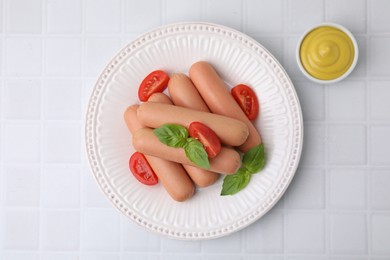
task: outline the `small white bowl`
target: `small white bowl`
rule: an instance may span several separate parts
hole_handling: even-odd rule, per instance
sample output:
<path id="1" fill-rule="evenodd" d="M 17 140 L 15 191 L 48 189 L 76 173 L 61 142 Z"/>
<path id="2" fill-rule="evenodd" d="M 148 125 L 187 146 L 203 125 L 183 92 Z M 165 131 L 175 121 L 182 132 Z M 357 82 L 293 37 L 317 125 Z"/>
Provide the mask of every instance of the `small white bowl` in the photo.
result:
<path id="1" fill-rule="evenodd" d="M 342 26 L 338 24 L 332 23 L 322 23 L 320 24 L 312 27 L 307 30 L 301 37 L 298 43 L 296 51 L 296 58 L 298 65 L 299 68 L 304 75 L 309 79 L 317 83 L 326 84 L 338 82 L 344 79 L 352 72 L 356 65 L 358 60 L 358 45 L 355 38 L 349 30 Z M 323 26 L 328 26 L 336 28 L 342 31 L 348 35 L 352 42 L 354 47 L 354 58 L 350 67 L 346 72 L 339 77 L 334 79 L 328 80 L 322 80 L 314 77 L 307 72 L 303 66 L 301 62 L 300 55 L 300 49 L 302 42 L 309 33 L 315 29 L 319 28 L 320 27 L 325 27 Z"/>

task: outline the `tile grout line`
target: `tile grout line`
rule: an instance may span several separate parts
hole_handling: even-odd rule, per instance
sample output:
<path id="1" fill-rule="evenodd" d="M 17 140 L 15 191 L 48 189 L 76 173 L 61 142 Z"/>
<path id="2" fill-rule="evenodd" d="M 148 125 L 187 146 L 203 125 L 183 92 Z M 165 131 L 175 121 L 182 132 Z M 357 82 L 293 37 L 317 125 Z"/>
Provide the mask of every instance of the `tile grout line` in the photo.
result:
<path id="1" fill-rule="evenodd" d="M 363 120 L 359 120 L 355 121 L 345 122 L 341 120 L 333 120 L 327 123 L 330 126 L 336 126 L 340 125 L 347 126 L 366 126 L 367 120 L 365 119 Z M 37 123 L 37 119 L 23 119 L 23 123 L 20 119 L 7 119 L 3 120 L 4 125 L 8 123 L 16 124 L 20 124 L 29 123 L 27 124 Z M 79 123 L 83 120 L 77 119 L 66 119 L 66 121 L 59 119 L 45 119 L 45 122 L 57 123 L 72 124 Z M 390 126 L 390 122 L 386 122 L 389 121 L 384 119 L 382 120 L 377 120 L 374 122 L 369 122 L 374 126 Z M 305 124 L 316 126 L 324 125 L 324 120 L 305 120 Z M 340 164 L 334 163 L 331 165 L 340 165 L 338 166 L 346 165 L 350 164 Z M 29 162 L 19 162 L 22 164 L 34 164 Z M 71 164 L 80 164 L 78 163 L 68 162 Z M 385 168 L 389 164 L 383 164 Z M 367 165 L 366 163 L 357 165 Z M 366 82 L 371 83 L 370 80 Z M 375 166 L 375 164 L 372 165 Z"/>
<path id="2" fill-rule="evenodd" d="M 282 247 L 284 259 L 287 260 L 287 250 L 288 244 L 287 246 L 288 240 L 287 241 L 288 230 L 287 232 L 288 224 L 288 211 L 286 208 L 286 201 L 284 198 L 282 207 L 283 217 L 283 240 L 282 238 L 283 245 Z M 282 26 L 282 32 L 283 36 L 282 47 L 283 53 L 287 53 L 288 51 L 288 44 L 286 44 L 286 40 L 288 43 L 289 37 L 284 35 L 287 30 L 286 25 L 286 20 L 288 19 L 283 19 Z M 288 8 L 289 4 L 287 0 L 283 0 L 285 1 L 282 8 L 282 16 L 286 18 L 288 14 Z M 285 66 L 287 67 L 287 55 L 283 57 L 283 63 L 286 64 Z M 294 82 L 292 78 L 291 80 L 293 82 Z M 303 124 L 304 126 L 304 121 Z"/>
<path id="3" fill-rule="evenodd" d="M 39 36 L 41 43 L 41 61 L 40 84 L 40 133 L 39 158 L 40 180 L 39 195 L 39 205 L 38 209 L 39 217 L 39 232 L 38 237 L 39 241 L 38 246 L 38 254 L 42 259 L 43 251 L 43 242 L 44 240 L 43 235 L 44 209 L 43 205 L 44 203 L 43 194 L 43 189 L 45 181 L 44 174 L 43 175 L 44 169 L 44 158 L 44 144 L 47 142 L 44 142 L 45 136 L 45 125 L 44 119 L 45 115 L 44 112 L 45 106 L 44 106 L 46 98 L 44 92 L 45 88 L 44 86 L 45 72 L 46 74 L 45 65 L 45 57 L 46 59 L 45 49 L 46 43 L 45 38 L 46 14 L 45 16 L 47 0 L 42 0 L 41 5 L 41 32 Z"/>
<path id="4" fill-rule="evenodd" d="M 366 65 L 365 75 L 366 93 L 366 156 L 366 160 L 368 166 L 366 172 L 366 210 L 367 208 L 366 219 L 367 255 L 371 256 L 372 251 L 371 244 L 372 239 L 371 234 L 372 234 L 371 229 L 372 212 L 371 211 L 371 175 L 371 150 L 370 146 L 371 126 L 371 107 L 369 106 L 371 97 L 371 83 L 368 77 L 370 69 L 370 65 L 368 61 L 368 56 L 366 51 L 365 55 Z M 370 7 L 369 1 L 365 1 L 366 7 L 366 36 L 365 38 L 366 50 L 370 50 L 370 37 L 371 27 L 369 22 L 371 6 Z"/>
<path id="5" fill-rule="evenodd" d="M 84 80 L 85 72 L 85 59 L 86 53 L 85 55 L 86 43 L 86 0 L 82 0 L 84 1 L 80 1 L 81 15 L 81 29 L 80 33 L 81 37 L 81 51 L 80 64 L 81 90 L 81 95 L 82 97 L 80 101 L 81 105 L 81 108 L 83 108 L 83 98 L 87 98 L 83 94 L 85 91 L 85 78 Z M 82 206 L 83 204 L 83 198 L 82 194 L 83 190 L 82 188 L 84 183 L 83 179 L 85 167 L 80 167 L 79 184 L 79 232 L 78 236 L 79 240 L 78 247 L 78 253 L 81 258 L 83 252 L 82 247 L 83 249 L 83 227 L 82 229 L 84 218 L 84 211 Z M 80 145 L 81 155 L 83 155 L 84 142 L 85 141 L 81 140 Z M 80 127 L 81 138 L 86 134 L 84 132 L 84 128 Z M 87 105 L 86 103 L 85 109 L 87 109 Z M 84 120 L 82 116 L 80 120 Z M 86 111 L 80 111 L 85 113 Z M 80 174 L 82 170 L 83 174 Z M 83 125 L 81 122 L 80 126 Z"/>
<path id="6" fill-rule="evenodd" d="M 284 18 L 282 24 L 281 32 L 283 41 L 282 42 L 282 53 L 287 53 L 288 49 L 288 42 L 289 38 L 290 37 L 286 36 L 287 26 L 286 21 L 289 19 L 287 18 L 288 12 L 288 8 L 289 4 L 287 0 L 284 0 L 284 3 L 282 3 L 282 15 Z M 286 199 L 283 199 L 282 211 L 283 215 L 283 223 L 283 229 L 282 236 L 283 234 L 282 244 L 283 242 L 282 246 L 283 260 L 287 260 L 287 246 L 288 240 L 287 241 L 288 230 L 287 232 L 288 224 L 288 211 L 286 208 Z M 286 65 L 283 67 L 287 67 L 287 59 L 285 55 L 282 59 L 282 62 Z M 294 83 L 293 79 L 291 77 L 291 81 Z"/>
<path id="7" fill-rule="evenodd" d="M 5 37 L 6 33 L 6 21 L 5 16 L 6 12 L 5 1 L 2 1 L 0 4 L 2 8 L 1 10 L 2 34 L 1 40 L 2 44 L 1 55 L 2 59 L 0 60 L 1 76 L 0 101 L 1 99 L 0 106 L 0 166 L 0 213 L 1 211 L 0 218 L 0 228 L 5 229 L 6 224 L 5 223 L 5 214 L 4 210 L 5 200 L 5 188 L 6 182 L 4 161 L 5 151 L 4 143 L 5 139 L 4 109 L 5 108 L 4 104 L 5 98 L 4 92 L 5 88 L 5 77 L 6 69 L 5 71 L 6 57 L 6 41 Z M 0 248 L 3 249 L 4 247 L 4 235 L 0 239 Z"/>
<path id="8" fill-rule="evenodd" d="M 206 4 L 207 0 L 200 0 L 200 20 L 202 21 L 206 20 L 207 16 L 207 6 Z M 206 242 L 202 241 L 200 243 L 200 252 L 199 252 L 201 257 L 204 257 L 206 255 L 205 250 L 205 243 Z"/>
<path id="9" fill-rule="evenodd" d="M 114 37 L 118 37 L 118 33 L 100 32 L 73 33 L 59 33 L 51 32 L 48 34 L 52 37 L 64 38 L 73 37 L 79 37 L 83 35 L 90 37 L 100 37 L 105 38 Z M 248 31 L 245 33 L 254 37 L 297 37 L 301 36 L 301 32 L 287 32 L 289 31 L 281 32 L 268 32 L 264 33 L 257 31 Z M 39 35 L 36 33 L 18 33 L 10 32 L 6 34 L 14 38 L 22 38 L 26 37 L 39 38 Z M 376 37 L 390 37 L 390 32 L 373 32 L 369 35 Z M 367 36 L 367 33 L 357 32 L 353 32 L 354 37 L 362 37 Z M 125 32 L 125 36 L 134 35 L 134 33 L 141 34 L 141 30 L 136 32 Z"/>
<path id="10" fill-rule="evenodd" d="M 127 46 L 127 42 L 125 38 L 125 32 L 126 20 L 125 16 L 126 12 L 125 13 L 126 7 L 126 5 L 125 0 L 120 0 L 121 12 L 120 10 L 121 20 L 121 33 L 120 31 L 121 37 L 121 48 L 123 48 L 126 44 Z M 118 226 L 119 230 L 118 232 L 119 240 L 119 252 L 121 259 L 123 255 L 125 250 L 124 249 L 124 239 L 122 230 L 124 230 L 123 225 L 124 227 L 123 219 L 121 215 L 123 215 L 122 213 L 118 212 L 117 212 L 119 220 Z"/>
<path id="11" fill-rule="evenodd" d="M 323 170 L 325 175 L 324 182 L 324 193 L 325 191 L 324 197 L 325 201 L 324 208 L 325 212 L 324 217 L 324 244 L 325 250 L 324 254 L 328 259 L 331 254 L 331 213 L 329 212 L 330 204 L 330 182 L 331 176 L 329 166 L 329 143 L 330 139 L 329 128 L 329 88 L 324 84 L 322 84 L 322 88 L 324 88 L 324 106 L 325 140 L 324 148 L 325 150 L 323 155 L 324 157 L 324 166 Z M 323 17 L 324 22 L 328 20 L 328 2 L 325 0 L 323 0 L 323 10 L 324 8 Z"/>
<path id="12" fill-rule="evenodd" d="M 95 78 L 91 76 L 86 75 L 83 77 L 80 75 L 63 76 L 59 75 L 59 76 L 48 75 L 44 77 L 47 79 L 56 80 L 54 79 L 64 80 L 68 79 L 75 80 L 85 79 L 94 80 Z M 12 80 L 17 79 L 39 79 L 42 77 L 32 75 L 26 76 L 20 75 L 14 76 L 16 75 L 10 75 L 5 77 Z M 302 76 L 291 75 L 293 76 L 288 77 L 295 82 L 298 82 L 311 83 L 310 81 L 306 81 L 308 80 Z M 390 76 L 374 76 L 370 76 L 371 81 L 372 80 L 381 81 L 388 81 L 390 80 Z M 364 81 L 366 77 L 362 77 L 352 76 L 351 74 L 350 79 L 352 81 Z M 80 39 L 80 36 L 70 36 L 69 38 L 73 37 L 73 39 Z M 55 37 L 51 35 L 47 37 L 50 39 L 54 38 L 58 38 L 57 37 L 56 35 Z M 280 38 L 274 37 L 265 37 L 267 38 L 278 39 Z M 38 38 L 36 37 L 29 37 L 32 38 Z M 11 37 L 14 38 L 16 37 Z"/>
<path id="13" fill-rule="evenodd" d="M 160 4 L 160 25 L 165 25 L 167 22 L 167 4 L 165 0 L 159 0 Z M 163 256 L 165 251 L 165 247 L 163 241 L 164 241 L 162 237 L 159 237 L 158 239 L 159 247 L 159 251 L 157 251 L 159 255 L 159 256 Z M 131 224 L 135 224 L 134 222 Z"/>
<path id="14" fill-rule="evenodd" d="M 240 15 L 241 13 L 240 22 L 241 23 L 240 25 L 241 31 L 245 33 L 246 31 L 246 18 L 245 20 L 246 14 L 246 1 L 244 0 L 240 0 Z M 239 231 L 240 240 L 239 238 L 240 246 L 240 255 L 243 257 L 245 257 L 246 239 L 247 236 L 245 235 L 246 233 L 245 229 L 243 229 Z"/>

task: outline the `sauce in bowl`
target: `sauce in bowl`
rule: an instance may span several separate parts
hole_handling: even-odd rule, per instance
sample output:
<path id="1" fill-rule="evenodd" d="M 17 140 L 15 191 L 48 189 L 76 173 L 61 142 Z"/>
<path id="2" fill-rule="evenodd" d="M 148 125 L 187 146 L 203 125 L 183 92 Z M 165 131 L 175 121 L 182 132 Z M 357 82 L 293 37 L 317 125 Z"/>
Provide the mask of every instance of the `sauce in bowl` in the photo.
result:
<path id="1" fill-rule="evenodd" d="M 310 78 L 319 81 L 328 83 L 340 80 L 346 77 L 353 69 L 357 61 L 358 54 L 356 41 L 350 32 L 338 25 L 325 24 L 314 28 L 304 35 L 300 42 L 297 55 L 298 57 L 298 62 L 303 73 Z"/>

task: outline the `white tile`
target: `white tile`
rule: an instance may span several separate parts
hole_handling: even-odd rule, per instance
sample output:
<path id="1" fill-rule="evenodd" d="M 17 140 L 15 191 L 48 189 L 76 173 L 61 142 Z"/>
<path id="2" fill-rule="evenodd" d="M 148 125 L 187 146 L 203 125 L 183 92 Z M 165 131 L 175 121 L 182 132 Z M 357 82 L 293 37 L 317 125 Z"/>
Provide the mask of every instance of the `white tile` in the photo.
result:
<path id="1" fill-rule="evenodd" d="M 183 241 L 166 238 L 166 237 L 162 239 L 162 250 L 165 254 L 165 252 L 174 253 L 190 253 L 194 254 L 202 252 L 201 251 L 201 242 L 199 241 Z"/>
<path id="2" fill-rule="evenodd" d="M 82 85 L 80 81 L 76 80 L 47 80 L 44 87 L 45 95 L 45 118 L 50 119 L 64 119 L 64 120 L 68 119 L 77 120 L 81 118 L 81 101 Z"/>
<path id="3" fill-rule="evenodd" d="M 118 260 L 120 259 L 118 254 L 108 253 L 84 253 L 82 254 L 81 255 L 80 260 Z M 132 258 L 129 258 L 129 260 L 131 259 L 132 260 Z"/>
<path id="4" fill-rule="evenodd" d="M 105 197 L 103 193 L 98 186 L 98 184 L 94 178 L 92 173 L 89 167 L 85 167 L 82 173 L 83 177 L 82 182 L 82 206 L 87 207 L 100 207 L 111 208 L 112 204 L 109 202 L 108 198 Z"/>
<path id="5" fill-rule="evenodd" d="M 237 29 L 237 30 L 241 30 L 242 26 L 242 17 L 241 15 L 242 5 L 241 1 L 233 0 L 214 0 L 210 1 L 206 1 L 206 20 L 209 22 L 220 24 Z"/>
<path id="6" fill-rule="evenodd" d="M 381 33 L 383 32 L 388 33 L 390 30 L 390 17 L 388 14 L 388 10 L 390 10 L 390 2 L 386 0 L 377 0 L 373 1 L 369 1 L 368 0 L 370 17 L 369 22 L 369 27 L 371 32 L 377 32 Z"/>
<path id="7" fill-rule="evenodd" d="M 287 208 L 294 209 L 320 209 L 324 207 L 325 201 L 325 180 L 324 173 L 323 169 L 317 168 L 314 169 L 310 168 L 304 168 L 300 167 L 296 172 L 293 180 L 284 196 L 285 198 Z"/>
<path id="8" fill-rule="evenodd" d="M 189 260 L 201 260 L 202 258 L 202 257 L 198 255 L 180 254 L 163 254 L 161 259 L 164 260 L 182 260 L 184 259 Z M 156 258 L 151 258 L 154 259 L 160 259 L 157 255 Z M 142 260 L 146 258 L 144 258 L 139 258 L 139 260 Z M 149 257 L 148 260 L 151 260 Z M 131 259 L 133 259 L 132 257 Z"/>
<path id="9" fill-rule="evenodd" d="M 254 35 L 253 38 L 257 41 L 271 53 L 282 65 L 283 61 L 284 51 L 283 48 L 283 41 L 282 37 L 272 37 L 258 36 Z"/>
<path id="10" fill-rule="evenodd" d="M 13 251 L 15 252 L 10 251 L 8 252 L 6 252 L 1 255 L 0 256 L 2 260 L 39 260 L 39 254 L 36 252 L 21 252 Z"/>
<path id="11" fill-rule="evenodd" d="M 319 84 L 313 83 L 306 81 L 295 81 L 294 85 L 298 95 L 302 110 L 304 121 L 320 121 L 324 120 L 325 116 L 325 103 L 324 90 L 324 86 Z"/>
<path id="12" fill-rule="evenodd" d="M 390 59 L 387 58 L 390 56 L 390 49 L 387 47 L 390 46 L 390 37 L 381 36 L 376 37 L 372 36 L 370 39 L 369 48 L 368 53 L 369 75 L 374 76 L 390 76 L 390 70 L 388 69 L 390 66 Z"/>
<path id="13" fill-rule="evenodd" d="M 8 210 L 3 213 L 5 214 L 4 219 L 5 225 L 3 228 L 3 249 L 24 250 L 37 250 L 39 242 L 39 215 L 38 211 L 34 210 Z"/>
<path id="14" fill-rule="evenodd" d="M 371 148 L 370 157 L 372 163 L 379 164 L 390 164 L 390 159 L 389 155 L 388 150 L 390 146 L 390 126 L 373 126 L 371 127 L 370 138 L 370 144 Z"/>
<path id="15" fill-rule="evenodd" d="M 371 196 L 370 194 L 371 202 L 371 206 L 373 209 L 382 210 L 390 210 L 390 188 L 389 190 L 390 184 L 390 169 L 386 170 L 372 170 L 371 173 L 371 181 L 370 186 Z"/>
<path id="16" fill-rule="evenodd" d="M 366 216 L 362 214 L 354 213 L 349 213 L 347 214 L 332 214 L 330 217 L 330 249 L 332 253 L 339 254 L 346 254 L 350 255 L 359 254 L 363 254 L 367 252 L 367 229 Z"/>
<path id="17" fill-rule="evenodd" d="M 89 38 L 85 40 L 85 54 L 84 71 L 87 76 L 92 76 L 96 77 L 102 72 L 104 68 L 108 63 L 111 58 L 119 51 L 120 47 L 120 38 Z"/>
<path id="18" fill-rule="evenodd" d="M 304 126 L 305 132 L 303 144 L 303 148 L 301 158 L 301 165 L 314 165 L 318 166 L 324 163 L 325 144 L 327 141 L 326 132 L 325 126 L 323 125 L 305 124 Z"/>
<path id="19" fill-rule="evenodd" d="M 328 258 L 320 256 L 309 256 L 301 255 L 297 257 L 288 257 L 287 260 L 329 260 Z"/>
<path id="20" fill-rule="evenodd" d="M 274 210 L 283 210 L 285 206 L 285 198 L 283 195 L 277 202 L 271 210 L 271 212 Z"/>
<path id="21" fill-rule="evenodd" d="M 325 239 L 324 216 L 319 213 L 288 213 L 287 216 L 287 222 L 286 245 L 286 249 L 288 253 L 323 253 L 325 250 Z"/>
<path id="22" fill-rule="evenodd" d="M 3 47 L 3 41 L 1 41 L 0 44 L 0 66 L 4 67 L 2 66 L 4 66 L 4 61 L 3 52 L 4 54 Z M 0 75 L 4 74 L 3 73 L 3 69 L 0 70 Z M 0 13 L 1 11 L 1 1 L 0 3 Z M 1 25 L 1 18 L 0 20 L 0 27 Z M 1 32 L 1 27 L 0 29 L 0 34 Z"/>
<path id="23" fill-rule="evenodd" d="M 80 172 L 78 167 L 66 166 L 47 166 L 42 170 L 43 185 L 42 189 L 43 205 L 46 207 L 77 207 L 81 204 L 79 203 L 80 199 Z"/>
<path id="24" fill-rule="evenodd" d="M 4 90 L 2 82 L 0 82 L 0 100 L 3 100 L 4 92 L 6 90 Z M 3 106 L 5 106 L 3 103 L 3 101 L 1 105 L 0 103 L 0 115 L 3 115 L 3 110 L 4 112 L 3 108 L 4 110 Z M 1 67 L 1 62 L 0 65 Z M 1 56 L 0 58 L 1 60 Z"/>
<path id="25" fill-rule="evenodd" d="M 46 125 L 45 130 L 45 141 L 44 156 L 45 162 L 58 163 L 78 163 L 80 160 L 81 138 L 80 127 L 78 124 L 62 123 L 51 123 Z"/>
<path id="26" fill-rule="evenodd" d="M 319 23 L 323 22 L 324 12 L 324 4 L 323 6 L 324 1 L 320 0 L 288 0 L 287 3 L 288 8 L 287 9 L 287 19 L 284 20 L 287 24 L 287 30 L 290 32 L 300 33 L 301 34 L 308 29 L 313 26 Z"/>
<path id="27" fill-rule="evenodd" d="M 329 197 L 329 204 L 331 208 L 338 209 L 364 209 L 366 205 L 366 196 L 367 198 L 366 187 L 367 180 L 366 176 L 367 174 L 365 170 L 357 169 L 343 169 L 338 168 L 330 170 Z"/>
<path id="28" fill-rule="evenodd" d="M 88 79 L 84 79 L 82 82 L 82 109 L 83 113 L 86 113 L 88 105 L 89 105 L 89 100 L 94 88 L 96 83 L 96 79 L 94 78 L 90 78 Z"/>
<path id="29" fill-rule="evenodd" d="M 3 127 L 1 123 L 0 124 L 0 147 L 4 147 L 4 143 L 2 142 L 2 138 L 1 138 L 3 135 Z M 0 148 L 0 162 L 2 162 L 4 157 L 2 152 Z M 0 116 L 1 114 L 1 108 L 0 110 Z M 0 97 L 1 99 L 1 95 Z M 1 186 L 1 182 L 0 184 Z"/>
<path id="30" fill-rule="evenodd" d="M 82 22 L 82 2 L 78 0 L 69 0 L 65 1 L 59 0 L 50 0 L 47 4 L 47 28 L 48 32 L 53 33 L 77 33 L 81 32 Z M 68 18 L 71 17 L 71 19 Z"/>
<path id="31" fill-rule="evenodd" d="M 271 1 L 263 0 L 258 1 L 256 0 L 247 0 L 246 3 L 246 28 L 248 32 L 253 33 L 263 33 L 268 32 L 275 33 L 283 31 L 283 4 L 282 0 Z"/>
<path id="32" fill-rule="evenodd" d="M 206 255 L 201 259 L 206 260 L 242 260 L 242 257 L 238 255 L 233 255 L 225 254 L 225 253 L 226 252 L 220 251 L 224 253 L 221 254 L 218 254 L 214 255 L 212 254 Z"/>
<path id="33" fill-rule="evenodd" d="M 290 77 L 303 79 L 308 82 L 313 83 L 304 77 L 303 74 L 300 70 L 297 63 L 296 52 L 299 39 L 298 37 L 287 37 L 285 42 L 286 42 L 285 50 L 286 52 L 284 59 L 285 68 L 287 72 Z"/>
<path id="34" fill-rule="evenodd" d="M 9 123 L 5 125 L 4 133 L 4 160 L 7 162 L 39 162 L 40 158 L 40 139 L 41 131 L 40 124 L 33 123 L 13 124 Z"/>
<path id="35" fill-rule="evenodd" d="M 144 32 L 153 29 L 161 24 L 161 2 L 153 0 L 145 0 L 141 1 L 135 0 L 125 0 L 126 10 L 126 33 L 139 32 Z M 148 17 L 148 20 L 143 18 Z M 142 21 L 142 23 L 139 22 Z"/>
<path id="36" fill-rule="evenodd" d="M 390 103 L 388 99 L 386 98 L 390 96 L 390 81 L 372 81 L 371 83 L 370 94 L 370 115 L 372 119 L 377 120 L 389 120 L 390 118 Z"/>
<path id="37" fill-rule="evenodd" d="M 41 72 L 42 53 L 41 46 L 42 46 L 41 39 L 37 38 L 21 38 L 6 38 L 6 57 L 5 70 L 7 75 L 14 76 L 39 76 Z"/>
<path id="38" fill-rule="evenodd" d="M 380 255 L 385 255 L 389 256 L 390 254 L 390 248 L 388 243 L 390 240 L 390 215 L 388 214 L 375 214 L 372 216 L 371 223 L 372 226 L 371 231 L 371 238 L 372 236 L 371 245 L 372 253 Z"/>
<path id="39" fill-rule="evenodd" d="M 124 251 L 137 252 L 160 252 L 160 238 L 163 238 L 158 234 L 154 233 L 141 227 L 125 216 L 121 216 L 121 234 Z M 171 240 L 174 242 L 177 240 Z"/>
<path id="40" fill-rule="evenodd" d="M 329 91 L 328 94 L 328 106 L 329 118 L 330 120 L 347 121 L 364 120 L 366 113 L 366 89 L 364 81 L 355 81 L 349 80 L 347 81 L 343 81 L 339 83 L 328 86 Z"/>
<path id="41" fill-rule="evenodd" d="M 187 258 L 192 259 L 193 259 L 191 256 L 187 254 L 185 255 L 169 254 L 165 254 L 161 256 L 157 254 L 145 253 L 123 253 L 125 254 L 121 254 L 121 260 L 163 260 L 167 259 L 171 260 L 180 259 L 185 259 L 187 260 Z M 196 256 L 194 259 L 197 259 Z"/>
<path id="42" fill-rule="evenodd" d="M 251 253 L 262 253 L 273 254 L 282 253 L 283 250 L 284 218 L 282 214 L 273 212 L 270 212 L 244 230 L 245 244 L 245 252 Z"/>
<path id="43" fill-rule="evenodd" d="M 203 251 L 207 253 L 218 253 L 222 252 L 226 254 L 233 253 L 237 253 L 241 252 L 241 241 L 242 235 L 241 237 L 241 232 L 236 232 L 231 235 L 227 236 L 217 239 L 212 240 L 202 241 Z"/>
<path id="44" fill-rule="evenodd" d="M 363 256 L 362 257 L 356 256 L 348 257 L 344 256 L 342 257 L 331 257 L 330 260 L 367 260 L 367 258 Z M 369 258 L 370 260 L 374 260 L 373 258 Z"/>
<path id="45" fill-rule="evenodd" d="M 328 143 L 329 151 L 328 149 L 329 162 L 332 164 L 364 164 L 366 161 L 366 130 L 365 126 L 355 125 L 350 126 L 348 125 L 333 125 L 329 127 L 329 138 Z"/>
<path id="46" fill-rule="evenodd" d="M 117 33 L 121 31 L 121 0 L 87 0 L 86 3 L 86 18 L 85 16 L 86 31 L 90 33 Z"/>
<path id="47" fill-rule="evenodd" d="M 0 0 L 0 13 L 3 14 L 4 6 L 3 8 L 4 2 L 4 0 Z M 3 19 L 0 19 L 0 32 L 3 32 Z"/>
<path id="48" fill-rule="evenodd" d="M 18 33 L 37 33 L 41 32 L 41 22 L 42 18 L 41 7 L 41 0 L 5 0 L 6 16 L 6 24 L 7 32 Z"/>
<path id="49" fill-rule="evenodd" d="M 32 80 L 17 79 L 6 81 L 4 91 L 5 101 L 4 108 L 4 112 L 5 118 L 10 119 L 39 119 L 41 112 L 41 82 L 38 80 Z"/>
<path id="50" fill-rule="evenodd" d="M 46 57 L 45 64 L 45 70 L 47 75 L 52 76 L 75 76 L 80 75 L 81 71 L 81 40 L 78 38 L 48 38 L 46 40 L 45 53 Z"/>
<path id="51" fill-rule="evenodd" d="M 60 253 L 46 252 L 46 251 L 41 254 L 41 260 L 54 260 L 52 259 L 59 260 L 79 260 L 79 256 L 77 254 L 73 253 Z"/>
<path id="52" fill-rule="evenodd" d="M 83 211 L 81 227 L 81 244 L 83 250 L 98 251 L 115 251 L 119 249 L 120 245 L 119 218 L 119 214 L 117 210 L 107 210 L 91 209 L 87 209 Z"/>
<path id="53" fill-rule="evenodd" d="M 57 210 L 55 211 L 46 211 L 41 214 L 43 215 L 41 224 L 42 226 L 42 245 L 44 250 L 53 251 L 73 251 L 78 250 L 79 246 L 80 228 L 80 211 L 73 211 Z"/>
<path id="54" fill-rule="evenodd" d="M 6 176 L 5 191 L 5 201 L 6 205 L 11 206 L 39 206 L 40 194 L 40 168 L 36 166 L 28 166 L 19 165 L 15 166 L 9 166 L 5 168 L 4 172 Z"/>
<path id="55" fill-rule="evenodd" d="M 366 0 L 348 0 L 340 1 L 334 0 L 330 0 L 326 3 L 328 4 L 327 9 L 327 16 L 328 14 L 327 21 L 337 23 L 342 25 L 349 29 L 353 33 L 364 33 L 366 30 Z M 351 11 L 351 7 L 353 7 L 353 11 Z"/>
<path id="56" fill-rule="evenodd" d="M 284 260 L 283 256 L 269 256 L 265 255 L 267 256 L 261 255 L 249 255 L 245 257 L 244 260 L 260 260 L 258 259 L 265 260 Z M 298 260 L 303 260 L 301 259 L 300 259 Z M 312 258 L 311 260 L 313 260 Z"/>
<path id="57" fill-rule="evenodd" d="M 188 0 L 184 1 L 180 0 L 167 0 L 166 3 L 166 22 L 168 23 L 172 23 L 186 21 L 197 21 L 201 20 L 202 4 L 202 2 L 197 0 Z"/>

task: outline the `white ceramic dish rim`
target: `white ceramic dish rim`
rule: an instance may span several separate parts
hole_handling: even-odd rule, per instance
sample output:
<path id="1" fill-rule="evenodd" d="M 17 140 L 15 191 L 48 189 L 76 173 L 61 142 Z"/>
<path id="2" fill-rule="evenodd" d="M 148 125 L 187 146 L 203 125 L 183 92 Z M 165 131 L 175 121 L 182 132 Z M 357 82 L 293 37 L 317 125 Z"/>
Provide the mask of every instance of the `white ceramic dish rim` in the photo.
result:
<path id="1" fill-rule="evenodd" d="M 356 66 L 358 60 L 359 52 L 358 45 L 356 40 L 352 33 L 345 27 L 339 24 L 327 22 L 325 23 L 318 24 L 312 27 L 311 27 L 304 32 L 298 42 L 296 50 L 296 59 L 298 66 L 300 70 L 304 75 L 307 78 L 317 83 L 326 84 L 334 83 L 339 82 L 346 78 L 354 69 Z M 301 62 L 300 55 L 300 49 L 303 39 L 312 31 L 317 28 L 321 27 L 324 26 L 330 26 L 339 29 L 345 33 L 349 36 L 353 44 L 355 53 L 354 54 L 354 58 L 350 67 L 344 74 L 339 77 L 335 79 L 329 80 L 322 80 L 314 77 L 309 74 L 304 68 Z"/>
<path id="2" fill-rule="evenodd" d="M 292 180 L 300 161 L 303 143 L 303 122 L 300 103 L 296 92 L 290 79 L 284 69 L 274 57 L 262 46 L 258 42 L 246 35 L 231 28 L 216 24 L 201 22 L 185 22 L 165 25 L 157 28 L 142 35 L 122 48 L 108 64 L 99 77 L 92 92 L 87 108 L 85 128 L 85 141 L 89 164 L 96 181 L 105 195 L 115 207 L 137 224 L 150 230 L 172 238 L 184 240 L 199 240 L 212 239 L 228 235 L 244 228 L 251 224 L 260 218 L 265 214 L 277 203 L 284 193 Z M 298 134 L 294 142 L 295 152 L 293 161 L 290 162 L 290 166 L 280 187 L 262 206 L 240 221 L 222 229 L 212 231 L 211 233 L 202 231 L 196 232 L 176 232 L 174 228 L 167 228 L 162 225 L 157 225 L 150 223 L 128 208 L 124 204 L 121 200 L 110 188 L 101 172 L 103 169 L 99 162 L 95 147 L 96 147 L 96 129 L 93 127 L 96 125 L 97 107 L 100 97 L 101 97 L 107 82 L 118 63 L 124 58 L 146 42 L 153 40 L 162 32 L 169 33 L 176 29 L 183 27 L 198 30 L 204 28 L 209 28 L 216 29 L 217 33 L 225 35 L 237 40 L 256 51 L 266 53 L 268 60 L 274 67 L 278 69 L 280 74 L 292 100 L 294 100 L 294 119 L 297 123 L 296 130 Z"/>

